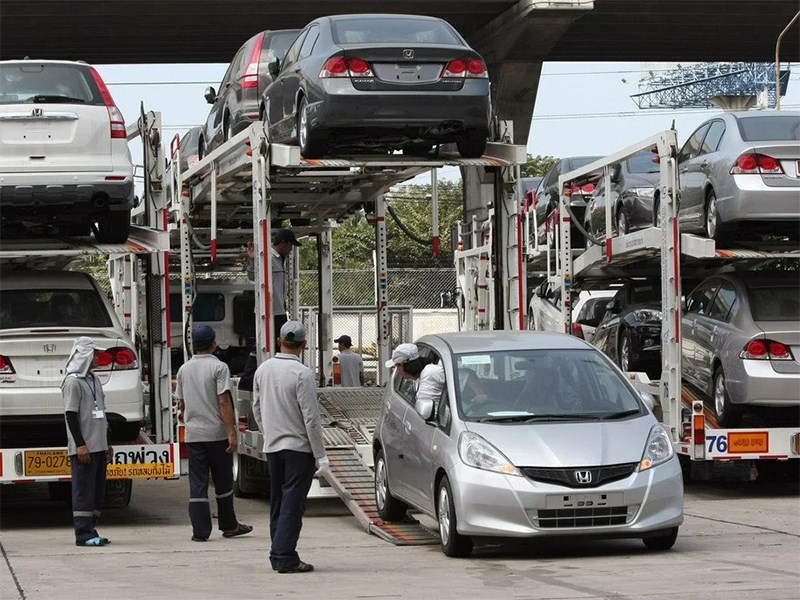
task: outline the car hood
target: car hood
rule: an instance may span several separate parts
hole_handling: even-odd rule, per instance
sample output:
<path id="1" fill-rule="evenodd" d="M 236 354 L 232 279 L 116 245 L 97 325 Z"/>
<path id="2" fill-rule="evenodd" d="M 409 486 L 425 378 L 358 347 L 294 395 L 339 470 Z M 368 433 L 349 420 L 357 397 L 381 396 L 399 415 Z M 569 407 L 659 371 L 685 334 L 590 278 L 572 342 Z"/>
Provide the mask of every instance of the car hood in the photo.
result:
<path id="1" fill-rule="evenodd" d="M 481 436 L 503 453 L 516 466 L 559 467 L 597 466 L 636 462 L 640 461 L 650 432 L 656 422 L 652 415 L 647 415 L 622 421 L 516 424 L 479 423 L 469 422 L 465 424 L 468 430 Z"/>

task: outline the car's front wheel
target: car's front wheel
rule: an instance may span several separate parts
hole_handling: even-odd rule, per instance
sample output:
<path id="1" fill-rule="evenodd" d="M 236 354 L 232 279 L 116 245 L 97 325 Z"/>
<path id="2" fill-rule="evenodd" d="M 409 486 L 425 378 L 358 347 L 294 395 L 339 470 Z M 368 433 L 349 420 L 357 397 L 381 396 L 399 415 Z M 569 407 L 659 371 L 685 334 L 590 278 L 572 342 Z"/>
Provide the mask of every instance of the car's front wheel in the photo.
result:
<path id="1" fill-rule="evenodd" d="M 444 554 L 450 557 L 462 558 L 467 557 L 471 554 L 473 547 L 473 542 L 470 537 L 459 534 L 457 530 L 457 518 L 452 491 L 448 478 L 444 475 L 439 484 L 437 494 L 437 515 L 441 540 L 441 547 Z"/>
<path id="2" fill-rule="evenodd" d="M 405 517 L 407 509 L 407 505 L 401 501 L 392 496 L 389 485 L 387 467 L 384 452 L 381 448 L 376 455 L 374 464 L 375 482 L 375 494 L 376 504 L 380 517 L 386 521 L 400 521 Z"/>
<path id="3" fill-rule="evenodd" d="M 315 130 L 311 127 L 308 112 L 308 104 L 306 99 L 302 98 L 299 103 L 296 121 L 296 135 L 301 154 L 305 158 L 320 158 L 326 154 L 327 150 L 327 143 L 323 132 Z"/>
<path id="4" fill-rule="evenodd" d="M 618 236 L 626 235 L 629 231 L 628 220 L 623 208 L 621 207 L 617 210 L 616 225 L 616 231 Z"/>
<path id="5" fill-rule="evenodd" d="M 102 216 L 97 219 L 95 235 L 96 241 L 100 243 L 122 243 L 126 242 L 129 236 L 131 223 L 131 214 L 129 209 L 122 211 L 118 211 L 110 212 Z"/>
<path id="6" fill-rule="evenodd" d="M 486 134 L 472 131 L 467 131 L 461 138 L 457 140 L 456 144 L 458 151 L 462 158 L 478 158 L 482 157 L 486 149 L 487 141 Z"/>
<path id="7" fill-rule="evenodd" d="M 725 383 L 725 376 L 723 368 L 720 366 L 714 371 L 713 386 L 713 396 L 716 416 L 719 425 L 726 428 L 736 427 L 740 424 L 743 411 L 741 405 L 733 404 L 730 400 Z"/>
<path id="8" fill-rule="evenodd" d="M 677 539 L 679 529 L 677 526 L 663 531 L 658 534 L 659 535 L 644 537 L 642 540 L 644 544 L 648 549 L 658 551 L 665 551 L 671 549 L 674 545 Z"/>
<path id="9" fill-rule="evenodd" d="M 633 342 L 632 337 L 629 331 L 626 328 L 622 333 L 618 348 L 618 364 L 622 371 L 627 372 L 634 371 L 636 366 L 637 366 L 633 358 Z"/>

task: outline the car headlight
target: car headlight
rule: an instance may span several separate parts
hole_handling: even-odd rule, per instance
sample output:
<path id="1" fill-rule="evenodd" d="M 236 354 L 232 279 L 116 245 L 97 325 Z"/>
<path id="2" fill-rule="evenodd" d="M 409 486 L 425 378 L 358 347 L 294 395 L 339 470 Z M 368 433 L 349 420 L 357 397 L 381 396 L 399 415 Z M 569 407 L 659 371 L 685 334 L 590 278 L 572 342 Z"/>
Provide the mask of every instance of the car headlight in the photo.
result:
<path id="1" fill-rule="evenodd" d="M 660 323 L 662 320 L 662 315 L 661 311 L 650 309 L 639 309 L 632 311 L 633 320 L 643 323 Z"/>
<path id="2" fill-rule="evenodd" d="M 482 437 L 472 432 L 463 432 L 459 440 L 459 456 L 465 465 L 476 468 L 510 475 L 521 476 L 519 470 L 496 448 Z"/>
<path id="3" fill-rule="evenodd" d="M 674 456 L 674 448 L 667 432 L 663 426 L 658 424 L 651 429 L 638 470 L 642 472 L 665 462 Z"/>
<path id="4" fill-rule="evenodd" d="M 638 188 L 630 188 L 630 192 L 634 195 L 645 198 L 649 198 L 652 199 L 656 188 L 652 187 L 640 187 Z"/>

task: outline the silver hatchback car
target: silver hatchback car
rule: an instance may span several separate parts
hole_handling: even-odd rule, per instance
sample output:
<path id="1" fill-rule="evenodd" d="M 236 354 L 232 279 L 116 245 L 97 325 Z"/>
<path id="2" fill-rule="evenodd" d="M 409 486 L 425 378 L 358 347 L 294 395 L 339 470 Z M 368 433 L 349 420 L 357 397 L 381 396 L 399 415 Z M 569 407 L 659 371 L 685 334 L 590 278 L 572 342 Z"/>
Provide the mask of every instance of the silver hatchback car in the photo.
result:
<path id="1" fill-rule="evenodd" d="M 683 517 L 683 487 L 680 466 L 667 433 L 654 417 L 647 404 L 610 360 L 586 342 L 564 334 L 489 331 L 428 335 L 417 341 L 420 355 L 443 366 L 446 384 L 437 406 L 415 406 L 415 381 L 401 377 L 396 370 L 386 391 L 383 410 L 374 437 L 376 501 L 382 519 L 389 521 L 402 519 L 410 506 L 438 520 L 443 552 L 449 556 L 468 556 L 479 538 L 527 538 L 553 536 L 584 536 L 641 538 L 649 549 L 667 550 L 674 545 Z"/>

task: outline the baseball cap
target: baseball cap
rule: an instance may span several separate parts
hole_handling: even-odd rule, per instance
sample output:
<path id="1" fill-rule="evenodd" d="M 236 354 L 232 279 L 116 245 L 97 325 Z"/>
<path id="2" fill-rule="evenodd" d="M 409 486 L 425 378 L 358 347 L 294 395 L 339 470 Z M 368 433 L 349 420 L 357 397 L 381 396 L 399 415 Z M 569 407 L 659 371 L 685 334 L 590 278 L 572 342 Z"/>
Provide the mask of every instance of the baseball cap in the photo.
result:
<path id="1" fill-rule="evenodd" d="M 391 359 L 385 362 L 385 366 L 389 368 L 397 364 L 405 363 L 419 358 L 418 350 L 416 345 L 411 343 L 405 343 L 397 346 L 393 351 Z"/>
<path id="2" fill-rule="evenodd" d="M 286 341 L 295 342 L 301 342 L 306 340 L 306 332 L 302 323 L 298 321 L 288 321 L 280 328 L 280 338 Z"/>
<path id="3" fill-rule="evenodd" d="M 345 345 L 349 347 L 352 346 L 352 340 L 350 336 L 346 335 L 343 335 L 338 338 L 334 340 L 334 343 L 341 344 Z"/>
<path id="4" fill-rule="evenodd" d="M 194 327 L 192 331 L 192 341 L 196 344 L 207 344 L 215 340 L 216 337 L 215 332 L 211 326 L 201 324 Z"/>
<path id="5" fill-rule="evenodd" d="M 276 244 L 282 242 L 289 242 L 295 246 L 301 246 L 301 243 L 297 239 L 293 231 L 287 228 L 284 228 L 277 231 L 274 237 L 274 243 Z"/>

